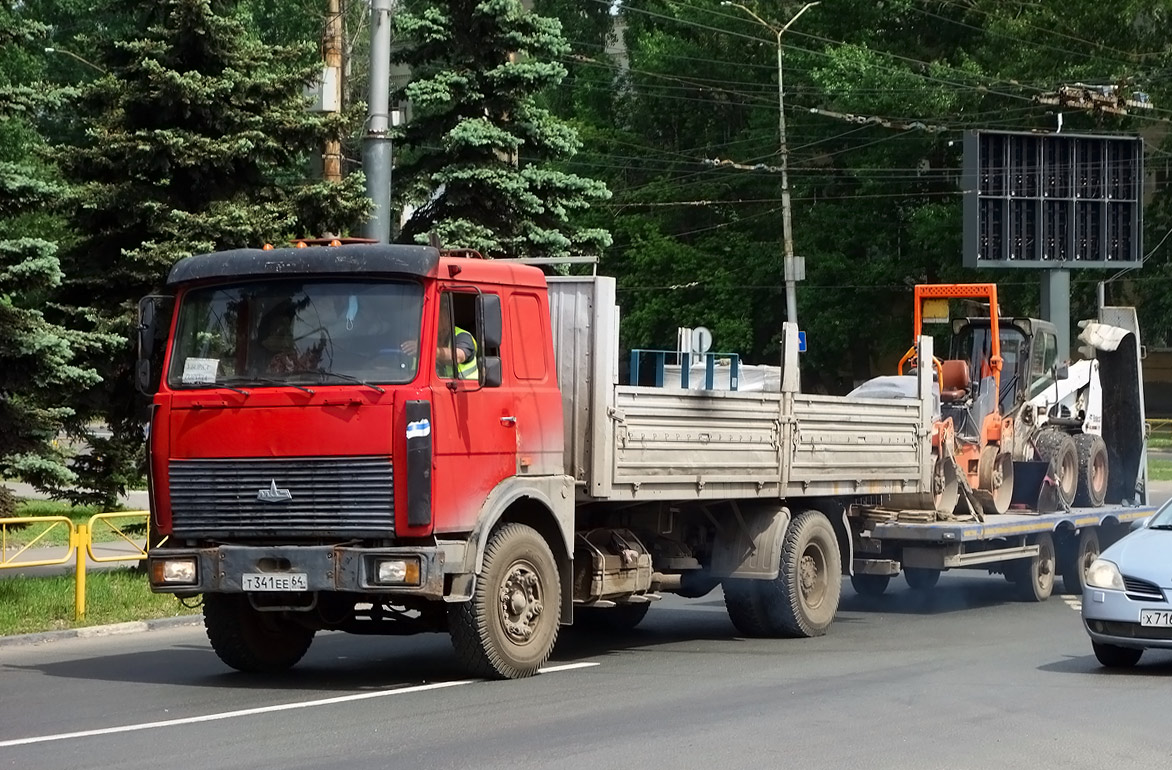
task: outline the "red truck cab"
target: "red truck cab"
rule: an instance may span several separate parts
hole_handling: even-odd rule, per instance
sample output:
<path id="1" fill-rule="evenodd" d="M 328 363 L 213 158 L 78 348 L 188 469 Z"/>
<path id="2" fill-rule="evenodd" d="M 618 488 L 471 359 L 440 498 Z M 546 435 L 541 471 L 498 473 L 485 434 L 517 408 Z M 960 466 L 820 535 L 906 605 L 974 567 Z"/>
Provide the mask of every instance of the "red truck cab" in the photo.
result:
<path id="1" fill-rule="evenodd" d="M 149 469 L 153 525 L 167 540 L 148 556 L 153 590 L 203 598 L 210 638 L 224 662 L 244 670 L 277 670 L 297 662 L 319 627 L 390 634 L 444 628 L 443 604 L 471 599 L 487 531 L 504 517 L 531 517 L 530 526 L 552 533 L 557 559 L 569 561 L 572 541 L 572 480 L 564 475 L 562 402 L 557 387 L 545 277 L 535 266 L 444 254 L 431 247 L 363 244 L 274 249 L 246 249 L 194 256 L 176 263 L 166 281 L 174 300 L 166 344 L 151 350 L 160 298 L 146 298 L 142 304 L 140 385 L 153 392 Z M 521 603 L 503 618 L 534 634 L 536 599 L 524 590 Z M 560 606 L 569 595 L 554 584 L 540 589 Z M 548 612 L 544 625 L 557 624 L 558 612 Z"/>

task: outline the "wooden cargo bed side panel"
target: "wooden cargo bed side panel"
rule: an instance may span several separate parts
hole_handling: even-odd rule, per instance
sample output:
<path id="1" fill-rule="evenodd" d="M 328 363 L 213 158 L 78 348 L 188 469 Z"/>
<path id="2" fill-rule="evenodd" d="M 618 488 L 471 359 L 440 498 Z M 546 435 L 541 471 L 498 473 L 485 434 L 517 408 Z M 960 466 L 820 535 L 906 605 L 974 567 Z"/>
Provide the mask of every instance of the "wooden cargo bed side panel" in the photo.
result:
<path id="1" fill-rule="evenodd" d="M 795 394 L 793 398 L 793 426 L 790 440 L 788 489 L 789 495 L 812 494 L 871 494 L 916 492 L 931 452 L 920 402 L 913 400 L 847 399 L 839 397 Z"/>
<path id="2" fill-rule="evenodd" d="M 703 497 L 702 488 L 710 484 L 723 485 L 726 491 L 742 489 L 742 496 L 757 496 L 765 485 L 776 496 L 780 483 L 780 394 L 686 391 L 623 386 L 615 388 L 616 422 L 614 437 L 614 483 L 617 488 L 639 486 L 645 493 L 652 489 L 692 491 L 687 497 Z"/>

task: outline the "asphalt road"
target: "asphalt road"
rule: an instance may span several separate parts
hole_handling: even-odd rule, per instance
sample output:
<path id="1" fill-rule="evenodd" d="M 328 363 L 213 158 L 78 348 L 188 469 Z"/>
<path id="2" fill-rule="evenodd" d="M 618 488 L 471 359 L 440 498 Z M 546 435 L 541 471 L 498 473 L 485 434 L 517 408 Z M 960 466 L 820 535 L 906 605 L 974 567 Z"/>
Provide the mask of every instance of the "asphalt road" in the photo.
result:
<path id="1" fill-rule="evenodd" d="M 1079 621 L 1076 597 L 1055 596 L 1043 604 L 1016 604 L 1004 579 L 973 573 L 946 574 L 934 592 L 920 596 L 899 585 L 878 601 L 862 600 L 845 585 L 843 605 L 829 636 L 810 640 L 750 640 L 737 637 L 716 594 L 695 601 L 669 597 L 655 606 L 641 628 L 620 637 L 600 637 L 578 630 L 564 631 L 552 666 L 577 666 L 517 682 L 464 681 L 445 637 L 379 638 L 322 635 L 299 667 L 279 679 L 229 673 L 211 652 L 198 625 L 139 634 L 0 648 L 0 768 L 251 768 L 581 768 L 738 768 L 742 767 L 873 768 L 1010 768 L 1041 764 L 1065 768 L 1156 768 L 1167 764 L 1167 716 L 1172 710 L 1172 653 L 1148 653 L 1135 672 L 1107 673 L 1098 667 Z"/>

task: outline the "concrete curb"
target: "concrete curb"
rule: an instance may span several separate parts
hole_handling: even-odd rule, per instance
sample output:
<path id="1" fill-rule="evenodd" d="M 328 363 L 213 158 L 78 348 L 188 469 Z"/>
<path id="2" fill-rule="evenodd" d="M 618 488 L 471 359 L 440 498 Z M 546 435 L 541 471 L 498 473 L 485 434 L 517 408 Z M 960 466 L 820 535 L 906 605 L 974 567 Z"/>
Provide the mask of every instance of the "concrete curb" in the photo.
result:
<path id="1" fill-rule="evenodd" d="M 76 638 L 91 638 L 131 634 L 202 623 L 202 615 L 191 615 L 163 618 L 106 625 L 92 626 L 12 636 L 0 636 L 0 648 L 16 646 L 38 644 Z"/>

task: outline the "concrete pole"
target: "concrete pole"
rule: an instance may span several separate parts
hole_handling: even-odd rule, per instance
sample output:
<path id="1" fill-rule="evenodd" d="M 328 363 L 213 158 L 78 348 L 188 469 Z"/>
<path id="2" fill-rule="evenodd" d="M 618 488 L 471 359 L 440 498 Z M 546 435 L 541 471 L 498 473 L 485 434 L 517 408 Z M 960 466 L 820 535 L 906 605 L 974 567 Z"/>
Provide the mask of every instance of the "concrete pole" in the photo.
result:
<path id="1" fill-rule="evenodd" d="M 337 111 L 341 110 L 342 74 L 343 19 L 339 0 L 329 0 L 327 23 L 323 42 L 326 76 L 322 85 L 323 90 L 322 99 L 327 111 Z M 332 137 L 326 140 L 323 156 L 323 180 L 329 182 L 342 182 L 341 160 L 341 145 L 338 139 Z"/>
<path id="2" fill-rule="evenodd" d="M 1070 303 L 1070 271 L 1066 269 L 1049 269 L 1044 271 L 1045 277 L 1042 287 L 1041 304 L 1043 317 L 1055 325 L 1056 329 L 1059 360 L 1068 360 L 1071 356 L 1070 338 L 1071 332 Z"/>
<path id="3" fill-rule="evenodd" d="M 783 52 L 781 38 L 784 29 L 777 32 L 777 59 L 779 115 L 779 146 L 782 188 L 784 256 L 783 262 L 786 298 L 787 321 L 797 326 L 796 271 L 794 251 L 790 190 L 788 180 L 788 151 L 784 105 L 783 64 Z"/>
<path id="4" fill-rule="evenodd" d="M 779 147 L 782 189 L 783 263 L 786 297 L 787 321 L 797 326 L 797 314 L 796 283 L 799 278 L 798 263 L 794 256 L 793 234 L 790 191 L 788 180 L 788 149 L 784 108 L 783 59 L 782 37 L 792 24 L 807 10 L 820 4 L 820 0 L 805 4 L 784 26 L 777 28 L 767 22 L 752 10 L 741 3 L 724 0 L 721 5 L 737 7 L 749 15 L 776 36 L 779 116 Z"/>
<path id="5" fill-rule="evenodd" d="M 392 148 L 389 134 L 390 124 L 389 94 L 390 88 L 390 64 L 391 18 L 394 0 L 371 0 L 371 28 L 372 32 L 369 103 L 367 125 L 363 148 L 363 168 L 366 179 L 366 192 L 374 204 L 374 210 L 364 229 L 364 236 L 384 243 L 390 242 L 391 220 Z"/>

